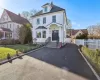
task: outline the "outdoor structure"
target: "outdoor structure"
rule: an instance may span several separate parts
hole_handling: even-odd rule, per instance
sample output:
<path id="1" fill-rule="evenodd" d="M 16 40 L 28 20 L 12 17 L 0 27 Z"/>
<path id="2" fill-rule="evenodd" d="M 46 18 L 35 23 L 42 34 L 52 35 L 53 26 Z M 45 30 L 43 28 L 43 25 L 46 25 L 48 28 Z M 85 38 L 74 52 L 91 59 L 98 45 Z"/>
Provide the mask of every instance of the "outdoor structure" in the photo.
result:
<path id="1" fill-rule="evenodd" d="M 5 9 L 4 10 L 0 19 L 0 28 L 3 28 L 11 30 L 12 34 L 9 35 L 11 35 L 11 39 L 18 39 L 18 35 L 19 37 L 18 32 L 18 28 L 19 28 L 24 24 L 26 24 L 30 22 L 26 19 L 22 17 L 21 16 L 14 13 Z"/>
<path id="2" fill-rule="evenodd" d="M 88 34 L 88 33 L 87 29 L 75 29 L 77 30 L 72 29 L 71 31 L 71 35 L 70 35 L 72 39 L 75 38 L 80 35 L 84 34 Z"/>
<path id="3" fill-rule="evenodd" d="M 55 5 L 51 2 L 52 3 L 47 3 L 42 6 L 42 10 L 37 13 L 33 16 L 31 17 L 32 21 L 32 26 L 33 26 L 32 30 L 33 34 L 33 43 L 35 39 L 37 42 L 44 42 L 49 38 L 51 42 L 54 42 L 58 40 L 59 37 L 59 42 L 64 43 L 65 43 L 66 39 L 66 30 L 68 26 L 67 24 L 67 20 L 66 13 L 65 9 L 59 7 Z"/>
<path id="4" fill-rule="evenodd" d="M 10 29 L 4 28 L 0 28 L 0 36 L 1 34 L 0 39 L 11 39 L 12 37 L 12 31 Z"/>

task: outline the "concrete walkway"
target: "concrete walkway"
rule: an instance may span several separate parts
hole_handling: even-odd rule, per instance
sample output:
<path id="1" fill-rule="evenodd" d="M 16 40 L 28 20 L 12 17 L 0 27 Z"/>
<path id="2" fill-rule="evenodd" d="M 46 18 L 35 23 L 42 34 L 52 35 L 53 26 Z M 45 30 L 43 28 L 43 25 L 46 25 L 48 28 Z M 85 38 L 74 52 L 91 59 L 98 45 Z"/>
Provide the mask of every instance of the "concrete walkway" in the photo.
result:
<path id="1" fill-rule="evenodd" d="M 97 80 L 93 73 L 84 60 L 80 54 L 77 49 L 77 46 L 72 44 L 68 44 L 68 45 L 61 49 L 55 49 L 47 48 L 43 48 L 35 52 L 33 52 L 29 54 L 28 55 L 23 57 L 23 59 L 17 59 L 15 60 L 11 63 L 7 63 L 3 65 L 0 66 L 0 80 Z"/>

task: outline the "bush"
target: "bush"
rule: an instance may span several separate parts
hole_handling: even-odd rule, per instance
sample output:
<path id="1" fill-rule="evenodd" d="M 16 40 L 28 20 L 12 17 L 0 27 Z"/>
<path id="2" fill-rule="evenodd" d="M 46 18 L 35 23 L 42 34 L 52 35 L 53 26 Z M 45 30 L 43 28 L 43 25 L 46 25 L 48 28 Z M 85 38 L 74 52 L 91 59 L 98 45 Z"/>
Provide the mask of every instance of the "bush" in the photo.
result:
<path id="1" fill-rule="evenodd" d="M 77 35 L 76 39 L 87 39 L 88 37 L 87 36 L 89 35 L 85 34 L 82 34 L 78 36 Z"/>
<path id="2" fill-rule="evenodd" d="M 19 40 L 10 39 L 6 39 L 4 40 L 0 40 L 0 45 L 10 45 L 19 44 L 20 43 Z"/>

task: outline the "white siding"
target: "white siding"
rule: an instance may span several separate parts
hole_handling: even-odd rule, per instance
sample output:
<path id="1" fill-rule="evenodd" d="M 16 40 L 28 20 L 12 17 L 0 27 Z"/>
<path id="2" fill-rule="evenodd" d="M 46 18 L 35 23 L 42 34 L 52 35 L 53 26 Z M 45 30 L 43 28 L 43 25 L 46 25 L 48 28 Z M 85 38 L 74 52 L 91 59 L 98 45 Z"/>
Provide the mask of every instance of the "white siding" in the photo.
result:
<path id="1" fill-rule="evenodd" d="M 56 15 L 56 23 L 63 24 L 63 12 L 57 12 L 49 14 L 46 15 L 38 16 L 34 18 L 33 17 L 32 25 L 33 23 L 33 27 L 37 28 L 39 26 L 45 26 L 45 28 L 48 24 L 52 23 L 52 16 Z M 43 24 L 43 17 L 46 17 L 46 24 Z M 40 20 L 40 24 L 37 25 L 37 21 L 38 17 Z"/>

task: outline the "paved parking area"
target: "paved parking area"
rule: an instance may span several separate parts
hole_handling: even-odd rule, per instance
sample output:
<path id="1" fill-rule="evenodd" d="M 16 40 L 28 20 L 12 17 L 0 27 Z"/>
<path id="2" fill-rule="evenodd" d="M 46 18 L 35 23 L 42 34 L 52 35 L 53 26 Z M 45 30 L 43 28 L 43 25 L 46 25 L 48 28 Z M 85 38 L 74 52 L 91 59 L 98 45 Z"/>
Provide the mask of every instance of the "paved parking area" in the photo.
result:
<path id="1" fill-rule="evenodd" d="M 64 48 L 60 49 L 57 49 L 43 48 L 35 52 L 33 52 L 23 57 L 23 59 L 17 59 L 15 60 L 11 63 L 7 63 L 0 66 L 0 80 L 97 80 L 93 73 L 84 60 L 80 54 L 77 49 L 77 46 L 72 44 L 70 44 L 66 45 Z"/>

